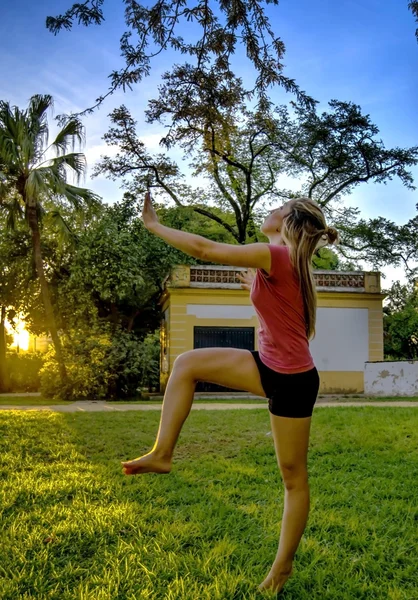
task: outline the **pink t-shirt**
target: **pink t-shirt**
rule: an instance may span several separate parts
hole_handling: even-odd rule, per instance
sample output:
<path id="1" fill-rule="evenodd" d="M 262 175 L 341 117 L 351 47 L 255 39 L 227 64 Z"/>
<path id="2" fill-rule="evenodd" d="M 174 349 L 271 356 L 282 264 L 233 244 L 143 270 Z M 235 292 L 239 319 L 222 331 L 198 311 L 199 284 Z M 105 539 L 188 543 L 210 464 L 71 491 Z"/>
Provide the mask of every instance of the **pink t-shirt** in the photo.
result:
<path id="1" fill-rule="evenodd" d="M 260 326 L 258 333 L 260 359 L 267 366 L 277 372 L 290 374 L 304 372 L 314 368 L 314 363 L 309 348 L 309 342 L 307 336 L 303 300 L 300 289 L 297 275 L 291 263 L 288 247 L 268 244 L 271 254 L 271 268 L 269 276 L 264 270 L 258 269 L 251 290 L 251 300 L 259 318 Z"/>

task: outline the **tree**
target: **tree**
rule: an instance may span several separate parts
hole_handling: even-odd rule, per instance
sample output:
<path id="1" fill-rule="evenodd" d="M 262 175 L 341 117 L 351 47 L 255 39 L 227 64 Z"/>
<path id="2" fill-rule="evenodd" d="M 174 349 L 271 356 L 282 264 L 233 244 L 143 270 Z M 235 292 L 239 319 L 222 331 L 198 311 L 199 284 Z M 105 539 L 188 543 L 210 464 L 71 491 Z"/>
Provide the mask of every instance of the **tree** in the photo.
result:
<path id="1" fill-rule="evenodd" d="M 138 203 L 131 197 L 110 206 L 103 206 L 101 213 L 88 223 L 83 230 L 77 231 L 77 243 L 73 249 L 71 259 L 67 264 L 65 273 L 57 261 L 55 268 L 57 276 L 52 278 L 56 281 L 55 294 L 60 322 L 67 335 L 71 335 L 71 330 L 79 329 L 100 328 L 100 324 L 109 325 L 111 333 L 115 334 L 120 329 L 134 333 L 140 338 L 159 327 L 160 310 L 158 303 L 168 274 L 174 264 L 194 262 L 192 258 L 186 256 L 147 231 L 140 220 Z"/>
<path id="2" fill-rule="evenodd" d="M 122 148 L 115 158 L 104 157 L 95 170 L 95 175 L 104 174 L 113 179 L 130 176 L 131 182 L 126 185 L 132 194 L 142 194 L 148 185 L 163 192 L 180 207 L 189 204 L 195 212 L 211 219 L 221 225 L 239 243 L 245 243 L 248 236 L 256 239 L 256 227 L 254 221 L 253 208 L 260 199 L 271 198 L 275 188 L 274 173 L 278 168 L 273 146 L 266 141 L 266 134 L 261 123 L 253 122 L 248 114 L 247 126 L 239 128 L 222 117 L 224 124 L 223 130 L 219 130 L 209 111 L 203 124 L 196 124 L 190 135 L 194 139 L 188 139 L 183 135 L 182 143 L 188 144 L 188 154 L 192 156 L 193 175 L 205 175 L 212 185 L 205 189 L 184 184 L 179 166 L 163 153 L 152 157 L 137 135 L 135 122 L 126 108 L 122 107 L 112 113 L 111 118 L 114 125 L 104 137 L 107 143 Z M 211 209 L 210 204 L 234 216 L 233 221 L 223 218 L 217 209 Z"/>
<path id="3" fill-rule="evenodd" d="M 236 0 L 229 2 L 222 0 L 196 0 L 192 3 L 185 0 L 158 1 L 149 7 L 135 0 L 124 0 L 125 10 L 125 19 L 127 30 L 122 36 L 120 42 L 121 55 L 125 60 L 125 67 L 110 74 L 111 83 L 109 91 L 97 99 L 95 105 L 86 111 L 91 111 L 102 103 L 104 99 L 118 89 L 130 88 L 150 74 L 152 60 L 161 53 L 169 48 L 187 57 L 188 63 L 173 68 L 173 73 L 186 67 L 196 77 L 207 73 L 228 83 L 232 79 L 231 61 L 238 44 L 242 44 L 250 61 L 257 72 L 257 77 L 253 89 L 248 91 L 249 98 L 255 91 L 261 100 L 265 100 L 267 88 L 276 84 L 295 94 L 302 103 L 312 106 L 314 101 L 298 88 L 294 80 L 283 75 L 285 46 L 282 40 L 275 36 L 265 12 L 265 6 L 278 6 L 279 0 Z M 89 0 L 75 4 L 63 14 L 56 17 L 47 17 L 46 26 L 54 35 L 63 29 L 70 30 L 75 22 L 87 26 L 94 24 L 99 25 L 106 19 L 103 10 L 104 0 Z M 184 27 L 193 28 L 198 34 L 187 40 L 178 33 Z M 185 92 L 189 86 L 187 81 L 182 81 Z"/>
<path id="4" fill-rule="evenodd" d="M 0 192 L 0 206 L 9 213 L 11 225 L 16 217 L 25 215 L 31 234 L 34 261 L 41 288 L 43 302 L 49 330 L 53 341 L 63 383 L 66 379 L 66 372 L 42 255 L 41 238 L 41 220 L 43 212 L 42 202 L 44 198 L 63 198 L 76 207 L 95 202 L 98 198 L 89 190 L 72 185 L 68 181 L 69 172 L 79 181 L 85 170 L 85 158 L 83 154 L 67 151 L 74 148 L 76 142 L 81 144 L 84 138 L 83 126 L 78 118 L 70 118 L 59 132 L 54 141 L 48 146 L 48 128 L 47 111 L 52 108 L 53 102 L 51 95 L 36 95 L 31 98 L 27 110 L 22 110 L 4 101 L 0 101 L 0 181 L 2 185 Z M 54 212 L 55 219 L 60 220 L 59 212 Z"/>
<path id="5" fill-rule="evenodd" d="M 10 392 L 10 380 L 6 361 L 7 341 L 6 320 L 13 323 L 15 316 L 19 313 L 24 301 L 31 275 L 30 254 L 30 241 L 25 231 L 21 229 L 11 232 L 6 230 L 4 217 L 0 222 L 0 393 Z"/>
<path id="6" fill-rule="evenodd" d="M 189 104 L 175 86 L 161 90 L 159 102 L 151 102 L 148 117 L 152 121 L 168 113 L 176 123 L 162 142 L 168 149 L 177 144 L 184 149 L 185 157 L 191 160 L 192 176 L 205 176 L 209 184 L 204 188 L 186 185 L 180 167 L 166 154 L 150 155 L 138 134 L 135 121 L 124 105 L 111 114 L 112 125 L 104 137 L 108 145 L 120 147 L 120 152 L 114 157 L 102 157 L 94 174 L 104 174 L 113 179 L 122 178 L 130 193 L 141 195 L 148 185 L 159 191 L 178 206 L 189 206 L 194 211 L 218 223 L 239 243 L 258 240 L 257 228 L 265 213 L 267 204 L 282 202 L 292 196 L 301 195 L 312 197 L 323 207 L 328 217 L 342 232 L 342 250 L 349 260 L 369 260 L 365 252 L 356 257 L 355 249 L 359 242 L 364 251 L 368 250 L 365 235 L 374 239 L 374 256 L 386 260 L 400 261 L 404 254 L 406 264 L 413 259 L 414 223 L 407 224 L 401 231 L 397 229 L 398 248 L 389 249 L 390 241 L 383 235 L 376 237 L 376 223 L 358 220 L 359 210 L 342 207 L 343 197 L 359 185 L 370 181 L 385 183 L 397 176 L 408 189 L 414 189 L 410 168 L 418 163 L 418 147 L 386 149 L 382 141 L 377 138 L 379 131 L 368 115 L 363 115 L 359 106 L 348 102 L 330 101 L 330 111 L 319 115 L 313 110 L 293 105 L 295 116 L 290 116 L 288 108 L 284 106 L 251 112 L 245 109 L 242 96 L 238 91 L 235 113 L 215 109 L 196 84 L 196 95 Z M 279 188 L 277 182 L 281 174 L 297 177 L 303 182 L 298 192 Z M 227 220 L 215 210 L 214 205 L 233 215 L 234 221 Z M 394 230 L 388 220 L 380 219 L 381 227 Z"/>
<path id="7" fill-rule="evenodd" d="M 384 309 L 384 340 L 385 356 L 390 359 L 395 359 L 414 360 L 418 359 L 418 288 L 415 284 L 403 285 L 396 281 L 387 293 L 387 298 L 388 302 Z"/>
<path id="8" fill-rule="evenodd" d="M 418 260 L 418 215 L 402 226 L 382 217 L 367 220 L 361 219 L 351 230 L 345 229 L 345 246 L 343 250 L 346 257 L 350 259 L 364 260 L 372 264 L 375 269 L 383 265 L 402 266 L 410 280 L 417 276 L 418 270 L 416 264 Z"/>
<path id="9" fill-rule="evenodd" d="M 408 5 L 409 9 L 411 10 L 415 17 L 417 22 L 418 22 L 418 1 L 416 0 L 412 0 L 414 1 L 410 1 Z M 417 28 L 415 33 L 418 41 L 418 28 Z"/>
<path id="10" fill-rule="evenodd" d="M 139 218 L 137 200 L 128 197 L 110 206 L 102 206 L 99 212 L 83 223 L 75 223 L 75 215 L 66 215 L 76 240 L 74 245 L 69 239 L 62 246 L 58 244 L 50 223 L 45 221 L 47 233 L 44 237 L 45 255 L 50 272 L 51 292 L 55 302 L 58 323 L 62 329 L 63 352 L 68 368 L 68 384 L 64 390 L 69 398 L 94 397 L 124 397 L 136 395 L 140 385 L 155 385 L 155 371 L 159 364 L 157 337 L 153 332 L 160 327 L 161 307 L 159 303 L 166 279 L 173 265 L 195 261 L 169 246 L 165 242 L 148 232 Z M 51 396 L 63 396 L 52 354 L 46 357 L 41 373 L 41 388 L 43 393 Z M 150 368 L 153 373 L 146 373 L 146 368 Z"/>

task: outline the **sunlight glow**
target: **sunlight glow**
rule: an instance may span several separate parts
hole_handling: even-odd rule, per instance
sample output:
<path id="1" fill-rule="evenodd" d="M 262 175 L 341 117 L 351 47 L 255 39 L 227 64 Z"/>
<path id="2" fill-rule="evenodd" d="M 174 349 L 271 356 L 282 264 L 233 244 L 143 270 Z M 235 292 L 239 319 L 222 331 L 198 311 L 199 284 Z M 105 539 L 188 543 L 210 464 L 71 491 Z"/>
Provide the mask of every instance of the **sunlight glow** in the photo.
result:
<path id="1" fill-rule="evenodd" d="M 13 342 L 10 347 L 16 347 L 23 351 L 28 351 L 29 347 L 29 332 L 25 330 L 25 326 L 24 322 L 19 321 L 15 331 L 13 331 Z"/>

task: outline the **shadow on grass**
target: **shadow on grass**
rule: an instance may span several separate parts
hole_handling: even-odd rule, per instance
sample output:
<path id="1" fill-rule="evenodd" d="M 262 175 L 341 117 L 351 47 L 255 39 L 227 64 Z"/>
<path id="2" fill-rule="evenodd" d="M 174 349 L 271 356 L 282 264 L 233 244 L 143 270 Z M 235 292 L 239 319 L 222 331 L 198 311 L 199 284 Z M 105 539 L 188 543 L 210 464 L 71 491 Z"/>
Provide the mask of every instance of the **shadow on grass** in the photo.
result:
<path id="1" fill-rule="evenodd" d="M 268 567 L 268 560 L 262 569 L 256 554 L 265 543 L 266 534 L 262 522 L 229 501 L 229 497 L 218 493 L 218 478 L 224 478 L 224 467 L 206 456 L 208 471 L 203 478 L 204 465 L 200 466 L 201 476 L 192 475 L 200 456 L 191 445 L 183 444 L 179 449 L 176 468 L 169 476 L 148 475 L 134 478 L 124 477 L 119 461 L 150 447 L 157 429 L 159 415 L 116 415 L 39 413 L 8 416 L 8 442 L 3 448 L 1 475 L 7 487 L 3 512 L 3 546 L 10 549 L 2 561 L 8 583 L 2 595 L 4 599 L 26 595 L 53 598 L 77 597 L 84 590 L 88 598 L 100 598 L 105 588 L 112 590 L 106 598 L 128 597 L 132 594 L 163 599 L 169 588 L 173 598 L 257 598 L 256 585 Z M 229 482 L 239 487 L 242 474 L 237 466 L 229 472 Z M 186 472 L 179 471 L 191 451 L 195 452 L 194 462 Z M 243 541 L 251 541 L 246 548 Z"/>

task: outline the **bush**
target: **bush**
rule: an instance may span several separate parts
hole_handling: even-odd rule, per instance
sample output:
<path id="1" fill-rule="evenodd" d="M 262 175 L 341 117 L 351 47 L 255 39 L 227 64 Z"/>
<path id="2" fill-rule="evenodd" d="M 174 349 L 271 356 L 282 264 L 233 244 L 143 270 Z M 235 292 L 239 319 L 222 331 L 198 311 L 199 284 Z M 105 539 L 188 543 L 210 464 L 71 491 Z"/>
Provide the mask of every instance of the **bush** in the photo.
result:
<path id="1" fill-rule="evenodd" d="M 6 356 L 6 367 L 9 373 L 12 392 L 38 392 L 40 388 L 40 370 L 43 364 L 44 355 L 40 352 L 23 354 L 15 352 L 8 352 Z"/>
<path id="2" fill-rule="evenodd" d="M 159 387 L 160 345 L 158 332 L 147 335 L 141 342 L 134 335 L 124 332 L 120 332 L 113 339 L 110 351 L 104 362 L 104 367 L 109 373 L 109 388 L 108 393 L 110 397 L 126 398 L 139 395 L 144 388 L 150 391 Z"/>
<path id="3" fill-rule="evenodd" d="M 134 334 L 120 331 L 111 337 L 109 333 L 99 333 L 86 338 L 84 332 L 73 332 L 70 339 L 63 339 L 63 353 L 67 370 L 68 384 L 65 390 L 61 383 L 58 366 L 53 348 L 48 352 L 40 375 L 42 393 L 47 397 L 63 398 L 72 400 L 93 398 L 97 399 L 137 397 L 143 388 L 151 389 L 159 387 L 159 333 L 148 334 L 142 342 Z"/>

